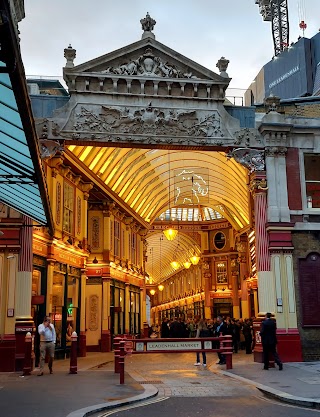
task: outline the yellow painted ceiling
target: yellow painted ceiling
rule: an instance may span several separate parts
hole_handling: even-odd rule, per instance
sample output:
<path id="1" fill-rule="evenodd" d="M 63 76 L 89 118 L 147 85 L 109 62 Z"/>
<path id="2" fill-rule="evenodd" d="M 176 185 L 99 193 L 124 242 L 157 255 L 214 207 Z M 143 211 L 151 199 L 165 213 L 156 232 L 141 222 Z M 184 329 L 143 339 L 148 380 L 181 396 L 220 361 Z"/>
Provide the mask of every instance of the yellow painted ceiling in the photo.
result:
<path id="1" fill-rule="evenodd" d="M 219 212 L 238 230 L 248 225 L 249 221 L 249 212 L 247 178 L 247 171 L 239 164 L 232 160 L 227 160 L 224 152 L 192 151 L 153 149 L 155 150 L 142 149 L 81 146 L 72 145 L 67 148 L 113 191 L 138 214 L 146 221 L 152 224 L 157 217 L 166 210 L 175 206 L 175 184 L 177 173 L 185 170 L 189 172 L 201 172 L 206 171 L 206 183 L 208 187 L 208 193 L 204 206 L 210 207 Z M 190 178 L 181 185 L 181 192 L 190 193 L 191 183 Z M 198 202 L 193 200 L 192 205 Z M 188 204 L 191 205 L 191 197 Z"/>
<path id="2" fill-rule="evenodd" d="M 233 160 L 227 160 L 225 153 L 219 152 L 146 149 L 101 147 L 95 146 L 79 146 L 73 145 L 68 147 L 69 151 L 95 174 L 115 193 L 140 216 L 147 222 L 151 224 L 161 216 L 178 211 L 174 209 L 179 207 L 180 217 L 182 212 L 189 212 L 188 218 L 190 223 L 190 216 L 213 209 L 220 216 L 228 220 L 232 225 L 238 231 L 249 224 L 248 177 L 245 169 Z M 192 256 L 194 251 L 200 254 L 200 248 L 192 236 L 179 232 L 177 238 L 173 241 L 168 241 L 161 231 L 148 233 L 147 237 L 148 251 L 147 255 L 146 270 L 154 284 L 158 284 L 183 268 L 182 263 Z M 177 271 L 169 264 L 173 260 L 177 260 L 181 266 Z M 202 219 L 194 218 L 194 222 Z"/>

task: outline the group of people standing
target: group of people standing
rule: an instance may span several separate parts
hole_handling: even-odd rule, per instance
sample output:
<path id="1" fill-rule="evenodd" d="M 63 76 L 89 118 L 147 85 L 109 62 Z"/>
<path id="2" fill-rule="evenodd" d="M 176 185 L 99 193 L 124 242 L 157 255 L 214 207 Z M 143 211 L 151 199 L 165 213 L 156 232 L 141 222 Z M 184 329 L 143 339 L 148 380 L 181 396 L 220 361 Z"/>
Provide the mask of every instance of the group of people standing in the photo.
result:
<path id="1" fill-rule="evenodd" d="M 190 319 L 184 321 L 180 318 L 175 318 L 171 320 L 164 318 L 161 325 L 160 337 L 165 338 L 190 338 L 213 337 L 217 337 L 221 335 L 231 335 L 233 344 L 233 353 L 238 353 L 239 350 L 245 350 L 245 354 L 251 354 L 253 350 L 255 342 L 253 331 L 253 322 L 254 318 L 248 319 L 235 319 L 228 317 L 224 318 L 219 316 L 215 319 L 205 320 L 201 319 L 197 321 Z M 279 367 L 279 371 L 283 369 L 283 365 L 276 350 L 277 339 L 276 336 L 276 326 L 275 321 L 271 319 L 271 313 L 267 313 L 265 319 L 261 325 L 261 339 L 263 348 L 264 362 L 264 369 L 269 369 L 269 356 L 271 353 Z M 225 356 L 218 351 L 218 356 L 219 360 L 216 364 L 223 365 L 226 363 Z M 200 352 L 197 352 L 195 366 L 201 365 L 200 360 Z M 206 366 L 206 352 L 202 352 L 203 366 Z M 220 346 L 214 346 L 215 349 Z"/>
<path id="2" fill-rule="evenodd" d="M 238 353 L 239 349 L 244 350 L 245 348 L 247 354 L 251 354 L 252 352 L 254 340 L 253 335 L 253 318 L 249 319 L 235 319 L 227 317 L 218 316 L 216 319 L 205 320 L 205 324 L 208 330 L 209 337 L 213 337 L 217 336 L 217 328 L 220 327 L 222 321 L 222 326 L 219 334 L 228 335 L 232 335 L 233 345 L 233 352 Z M 180 318 L 176 318 L 169 320 L 168 318 L 164 318 L 162 324 L 161 323 L 160 337 L 165 338 L 192 338 L 196 337 L 197 330 L 201 320 L 188 319 L 186 322 Z"/>

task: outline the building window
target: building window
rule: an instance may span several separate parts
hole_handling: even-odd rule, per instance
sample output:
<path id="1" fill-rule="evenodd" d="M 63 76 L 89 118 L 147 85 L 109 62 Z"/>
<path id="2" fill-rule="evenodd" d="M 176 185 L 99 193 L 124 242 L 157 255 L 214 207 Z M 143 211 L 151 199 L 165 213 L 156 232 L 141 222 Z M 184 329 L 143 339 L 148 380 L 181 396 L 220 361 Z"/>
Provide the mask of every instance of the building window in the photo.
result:
<path id="1" fill-rule="evenodd" d="M 65 182 L 64 185 L 64 199 L 63 197 L 64 210 L 63 217 L 64 215 L 63 230 L 66 232 L 71 234 L 73 233 L 73 229 L 74 207 L 74 187 L 69 184 Z"/>
<path id="2" fill-rule="evenodd" d="M 217 284 L 226 284 L 228 283 L 227 270 L 227 262 L 221 262 L 221 261 L 216 263 L 216 274 Z"/>
<path id="3" fill-rule="evenodd" d="M 131 261 L 133 264 L 137 264 L 137 235 L 136 233 L 132 233 L 131 236 Z"/>
<path id="4" fill-rule="evenodd" d="M 120 226 L 120 222 L 116 220 L 114 222 L 114 255 L 120 257 L 121 250 L 121 246 L 120 231 L 121 231 Z"/>
<path id="5" fill-rule="evenodd" d="M 305 177 L 306 186 L 307 206 L 309 208 L 320 208 L 320 155 L 304 155 Z"/>

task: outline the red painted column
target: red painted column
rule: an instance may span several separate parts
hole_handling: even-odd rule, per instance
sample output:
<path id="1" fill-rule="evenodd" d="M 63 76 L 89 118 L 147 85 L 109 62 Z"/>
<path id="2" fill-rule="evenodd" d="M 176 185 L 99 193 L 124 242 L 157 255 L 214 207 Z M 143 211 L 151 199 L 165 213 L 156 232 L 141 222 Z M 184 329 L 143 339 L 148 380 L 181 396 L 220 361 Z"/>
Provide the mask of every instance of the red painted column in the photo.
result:
<path id="1" fill-rule="evenodd" d="M 254 201 L 254 216 L 255 222 L 254 227 L 255 233 L 256 263 L 258 283 L 258 291 L 259 311 L 258 316 L 253 324 L 255 342 L 254 355 L 254 361 L 262 363 L 263 361 L 262 348 L 260 341 L 260 325 L 266 312 L 275 312 L 274 287 L 274 282 L 271 270 L 270 256 L 269 251 L 269 242 L 267 228 L 267 194 L 266 196 L 267 188 L 266 177 L 265 172 L 255 172 L 251 174 L 250 187 Z"/>

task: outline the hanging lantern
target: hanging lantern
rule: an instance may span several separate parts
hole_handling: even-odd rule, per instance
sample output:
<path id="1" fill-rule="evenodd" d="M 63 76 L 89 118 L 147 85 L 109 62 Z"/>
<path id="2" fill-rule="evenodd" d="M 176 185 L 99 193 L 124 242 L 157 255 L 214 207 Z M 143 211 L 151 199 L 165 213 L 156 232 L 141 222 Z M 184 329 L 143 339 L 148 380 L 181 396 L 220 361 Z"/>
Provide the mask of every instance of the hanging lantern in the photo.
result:
<path id="1" fill-rule="evenodd" d="M 178 233 L 178 230 L 176 230 L 171 227 L 168 228 L 164 230 L 163 231 L 164 234 L 167 239 L 167 240 L 171 241 L 175 239 Z"/>
<path id="2" fill-rule="evenodd" d="M 152 296 L 154 295 L 156 291 L 153 289 L 152 289 L 149 291 Z"/>
<path id="3" fill-rule="evenodd" d="M 164 290 L 164 286 L 162 284 L 158 285 L 158 287 L 159 291 L 163 291 Z"/>
<path id="4" fill-rule="evenodd" d="M 187 261 L 184 262 L 183 265 L 186 269 L 189 269 L 192 264 L 192 263 L 187 260 Z"/>
<path id="5" fill-rule="evenodd" d="M 195 254 L 190 258 L 190 260 L 193 265 L 197 265 L 198 264 L 200 260 L 200 256 L 199 256 Z"/>
<path id="6" fill-rule="evenodd" d="M 176 270 L 180 267 L 180 263 L 176 261 L 171 261 L 170 264 L 172 268 Z"/>

